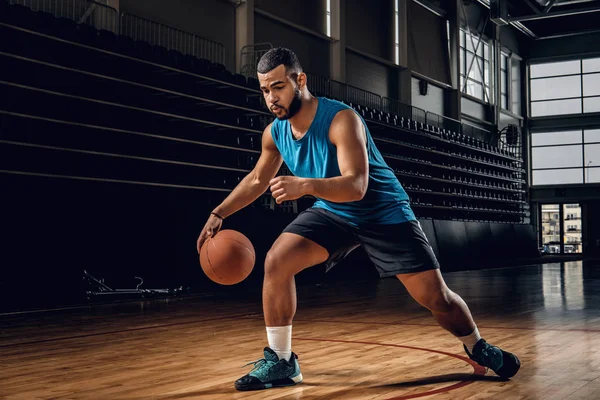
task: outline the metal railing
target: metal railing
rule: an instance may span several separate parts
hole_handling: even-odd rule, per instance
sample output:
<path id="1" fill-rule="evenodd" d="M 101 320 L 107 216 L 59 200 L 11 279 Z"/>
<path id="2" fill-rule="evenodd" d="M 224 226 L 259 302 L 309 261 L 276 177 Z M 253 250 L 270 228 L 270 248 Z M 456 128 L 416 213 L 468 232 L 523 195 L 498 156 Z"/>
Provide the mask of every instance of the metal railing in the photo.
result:
<path id="1" fill-rule="evenodd" d="M 99 30 L 107 30 L 119 35 L 127 36 L 134 40 L 146 41 L 150 44 L 164 47 L 168 50 L 175 50 L 184 54 L 206 59 L 216 63 L 225 64 L 225 48 L 221 43 L 215 42 L 197 35 L 187 32 L 137 16 L 125 13 L 119 15 L 117 10 L 104 4 L 105 0 L 96 1 L 80 0 L 8 0 L 8 3 L 23 5 L 37 12 L 44 12 L 49 13 L 58 18 L 68 18 L 79 24 L 88 24 Z"/>
<path id="2" fill-rule="evenodd" d="M 251 77 L 255 78 L 257 73 L 257 66 L 260 59 L 263 55 L 273 48 L 273 45 L 270 43 L 256 43 L 258 44 L 248 45 L 243 47 L 240 52 L 240 73 L 247 77 Z"/>
<path id="3" fill-rule="evenodd" d="M 197 35 L 174 28 L 163 24 L 130 14 L 122 13 L 120 20 L 120 34 L 129 37 L 134 40 L 144 41 L 152 45 L 162 46 L 168 50 L 175 50 L 184 54 L 206 59 L 221 64 L 225 64 L 225 50 L 223 45 Z"/>
<path id="4" fill-rule="evenodd" d="M 88 1 L 84 0 L 6 0 L 11 4 L 18 4 L 29 7 L 34 11 L 47 12 L 59 18 L 69 18 L 80 24 L 87 24 L 138 40 L 196 57 L 206 59 L 216 63 L 225 64 L 225 49 L 223 45 L 200 36 L 131 14 L 122 13 L 119 18 L 117 10 L 102 3 L 107 0 Z M 518 158 L 522 156 L 520 147 L 508 146 L 502 137 L 493 138 L 490 131 L 421 109 L 344 83 L 308 73 L 308 85 L 311 91 L 323 96 L 385 112 L 432 126 L 463 134 L 492 144 L 510 152 Z M 257 63 L 262 55 L 272 47 L 269 42 L 244 47 L 241 54 L 247 57 L 242 59 L 245 76 L 255 76 Z"/>
<path id="5" fill-rule="evenodd" d="M 382 97 L 376 94 L 347 84 L 347 101 L 365 106 L 371 109 L 376 109 L 381 110 L 382 106 Z"/>
<path id="6" fill-rule="evenodd" d="M 309 73 L 307 73 L 308 81 L 308 86 L 311 92 L 315 93 L 321 96 L 327 97 L 348 103 L 358 104 L 373 109 L 382 110 L 382 97 L 376 94 L 341 82 L 325 78 L 321 76 Z"/>
<path id="7" fill-rule="evenodd" d="M 462 123 L 461 126 L 461 131 L 460 131 L 463 135 L 473 137 L 477 139 L 487 143 L 491 143 L 490 131 L 473 125 Z"/>
<path id="8" fill-rule="evenodd" d="M 65 18 L 70 19 L 79 24 L 84 24 L 92 26 L 99 30 L 107 30 L 118 34 L 118 14 L 117 10 L 105 4 L 105 0 L 96 1 L 78 0 L 8 0 L 8 4 L 16 4 L 28 7 L 34 11 L 48 13 L 57 18 Z"/>
<path id="9" fill-rule="evenodd" d="M 407 119 L 413 119 L 413 109 L 414 107 L 400 101 L 386 97 L 382 98 L 382 110 L 385 112 L 396 115 L 399 117 Z"/>
<path id="10" fill-rule="evenodd" d="M 413 107 L 412 115 L 411 119 L 419 123 L 426 124 L 427 118 L 427 113 L 425 110 L 415 107 Z"/>
<path id="11" fill-rule="evenodd" d="M 396 115 L 401 118 L 410 119 L 419 123 L 436 127 L 469 136 L 505 149 L 501 140 L 492 137 L 492 132 L 488 130 L 472 125 L 466 124 L 454 119 L 436 114 L 414 106 L 386 97 L 382 97 L 376 94 L 344 83 L 329 79 L 313 74 L 307 73 L 308 79 L 308 86 L 311 92 L 347 103 L 358 104 L 373 110 L 377 110 Z M 516 154 L 515 149 L 510 149 L 512 154 Z M 517 153 L 519 158 L 521 153 Z"/>
<path id="12" fill-rule="evenodd" d="M 308 83 L 307 84 L 311 92 L 319 96 L 324 96 L 329 97 L 329 79 L 318 75 L 314 75 L 307 72 Z"/>
<path id="13" fill-rule="evenodd" d="M 448 130 L 452 132 L 462 132 L 461 125 L 462 125 L 460 121 L 447 117 L 436 114 L 435 113 L 427 112 L 426 115 L 426 124 L 435 127 Z"/>
<path id="14" fill-rule="evenodd" d="M 381 96 L 371 92 L 340 82 L 309 73 L 307 73 L 308 81 L 308 86 L 311 91 L 321 96 L 327 97 L 348 103 L 358 104 L 373 109 L 382 110 L 382 104 L 383 104 Z"/>

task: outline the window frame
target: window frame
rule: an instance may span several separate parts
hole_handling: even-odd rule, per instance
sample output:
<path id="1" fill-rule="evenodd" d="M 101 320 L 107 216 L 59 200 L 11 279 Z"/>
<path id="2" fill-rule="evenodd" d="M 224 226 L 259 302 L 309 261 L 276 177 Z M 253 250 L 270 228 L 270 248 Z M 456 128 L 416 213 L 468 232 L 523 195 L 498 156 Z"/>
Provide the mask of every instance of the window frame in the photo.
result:
<path id="1" fill-rule="evenodd" d="M 600 109 L 593 111 L 586 112 L 587 99 L 596 99 L 600 102 L 600 94 L 594 95 L 584 95 L 584 77 L 597 74 L 600 74 L 600 71 L 592 71 L 584 72 L 584 62 L 587 60 L 593 60 L 600 59 L 598 55 L 588 57 L 567 59 L 550 62 L 537 62 L 528 64 L 528 80 L 527 84 L 528 96 L 528 105 L 527 109 L 530 118 L 547 118 L 563 116 L 574 116 L 588 114 L 599 113 Z M 544 80 L 563 77 L 579 77 L 580 92 L 580 96 L 561 97 L 549 99 L 532 100 L 532 81 Z M 532 77 L 531 70 L 532 66 L 547 64 L 556 64 L 567 61 L 579 61 L 579 72 L 552 74 L 536 77 Z M 533 113 L 534 104 L 538 104 L 552 102 L 563 102 L 570 101 L 580 101 L 580 112 L 571 112 L 558 114 L 554 113 L 549 114 L 535 115 Z"/>
<path id="2" fill-rule="evenodd" d="M 501 109 L 508 111 L 513 112 L 512 107 L 512 52 L 509 51 L 502 48 L 500 54 L 501 59 L 499 64 L 501 77 L 498 83 L 500 95 L 499 94 L 500 101 L 499 105 Z M 506 63 L 505 70 L 502 69 L 502 59 L 506 58 Z M 506 101 L 506 107 L 504 107 L 503 102 L 503 98 L 504 94 Z M 504 76 L 505 82 L 502 86 L 502 77 Z M 505 89 L 505 93 L 501 92 Z"/>
<path id="3" fill-rule="evenodd" d="M 492 70 L 493 64 L 492 53 L 493 47 L 488 39 L 484 36 L 460 26 L 459 54 L 460 62 L 461 67 L 459 71 L 460 90 L 462 94 L 487 104 L 494 104 Z M 467 54 L 471 55 L 475 61 L 473 63 L 470 71 L 475 71 L 479 74 L 479 64 L 481 67 L 482 82 L 480 82 L 473 78 L 467 75 L 468 66 L 467 63 Z M 469 83 L 478 86 L 482 91 L 482 96 L 479 97 L 468 92 Z M 476 46 L 480 36 L 481 41 L 477 49 L 473 48 L 472 50 L 469 48 Z M 481 55 L 472 52 L 474 49 L 477 53 L 481 52 Z M 486 62 L 488 72 L 486 73 Z M 471 44 L 471 36 L 473 40 Z"/>
<path id="4" fill-rule="evenodd" d="M 537 187 L 563 185 L 567 184 L 580 185 L 596 184 L 600 182 L 594 181 L 589 179 L 589 172 L 600 170 L 600 163 L 597 165 L 586 165 L 587 155 L 586 150 L 586 146 L 593 145 L 600 145 L 600 141 L 588 140 L 586 138 L 586 131 L 594 131 L 599 130 L 594 128 L 585 128 L 581 129 L 567 129 L 561 130 L 535 131 L 531 132 L 530 149 L 530 154 L 531 160 L 530 164 L 531 180 L 531 187 Z M 581 146 L 582 165 L 573 167 L 553 167 L 535 168 L 533 167 L 534 163 L 533 157 L 535 148 L 564 147 L 567 146 Z M 533 177 L 535 171 L 552 171 L 555 170 L 580 170 L 582 175 L 581 182 L 577 183 L 536 184 Z M 533 135 L 554 134 L 560 133 L 562 132 L 578 132 L 582 136 L 578 142 L 573 142 L 554 144 L 533 145 Z"/>

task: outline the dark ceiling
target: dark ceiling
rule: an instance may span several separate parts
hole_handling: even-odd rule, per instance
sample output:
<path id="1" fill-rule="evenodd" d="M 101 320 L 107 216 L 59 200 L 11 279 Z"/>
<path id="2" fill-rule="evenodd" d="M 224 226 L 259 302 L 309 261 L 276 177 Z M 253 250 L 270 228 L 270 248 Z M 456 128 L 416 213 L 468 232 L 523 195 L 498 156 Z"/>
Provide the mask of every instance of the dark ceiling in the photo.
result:
<path id="1" fill-rule="evenodd" d="M 517 28 L 524 27 L 524 31 L 530 31 L 537 39 L 550 37 L 575 35 L 595 31 L 600 31 L 600 1 L 596 0 L 492 0 L 487 2 L 493 7 L 496 1 L 506 1 L 508 22 Z"/>
<path id="2" fill-rule="evenodd" d="M 594 31 L 600 32 L 600 0 L 459 0 L 460 7 L 458 11 L 461 18 L 465 18 L 465 12 L 470 14 L 469 18 L 477 17 L 478 13 L 472 14 L 472 5 L 479 6 L 482 12 L 479 17 L 490 16 L 495 23 L 503 26 L 509 24 L 533 39 L 541 39 L 565 36 L 578 35 Z M 425 4 L 436 10 L 442 10 L 446 13 L 450 13 L 457 8 L 457 0 L 414 0 L 422 4 Z"/>

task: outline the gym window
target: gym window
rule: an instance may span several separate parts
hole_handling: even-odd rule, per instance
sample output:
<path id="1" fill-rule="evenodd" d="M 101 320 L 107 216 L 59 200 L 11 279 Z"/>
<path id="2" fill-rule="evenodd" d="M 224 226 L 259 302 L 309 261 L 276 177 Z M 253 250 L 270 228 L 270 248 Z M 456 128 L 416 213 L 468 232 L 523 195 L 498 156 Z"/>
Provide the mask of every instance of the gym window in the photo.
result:
<path id="1" fill-rule="evenodd" d="M 559 62 L 535 64 L 530 65 L 530 112 L 532 117 L 536 117 L 600 112 L 600 57 L 591 59 L 582 59 Z"/>
<path id="2" fill-rule="evenodd" d="M 476 34 L 467 32 L 465 29 L 461 28 L 460 37 L 460 59 L 461 91 L 466 94 L 488 103 L 491 103 L 490 64 L 490 49 L 487 41 L 483 38 L 480 39 Z"/>
<path id="3" fill-rule="evenodd" d="M 585 183 L 600 183 L 600 129 L 595 129 L 552 132 L 535 132 L 531 133 L 532 157 L 532 172 L 533 178 L 532 185 L 580 184 Z"/>

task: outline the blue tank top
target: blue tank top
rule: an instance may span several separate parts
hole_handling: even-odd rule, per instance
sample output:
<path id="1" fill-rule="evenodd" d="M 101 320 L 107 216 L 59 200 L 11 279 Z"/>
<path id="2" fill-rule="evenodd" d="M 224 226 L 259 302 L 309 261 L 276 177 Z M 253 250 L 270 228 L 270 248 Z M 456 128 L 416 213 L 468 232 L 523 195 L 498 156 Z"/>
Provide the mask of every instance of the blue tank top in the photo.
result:
<path id="1" fill-rule="evenodd" d="M 367 224 L 394 224 L 416 219 L 409 203 L 409 198 L 393 171 L 385 162 L 383 157 L 375 145 L 365 121 L 360 116 L 366 131 L 369 168 L 369 179 L 367 191 L 363 199 L 354 202 L 338 203 L 318 198 L 312 208 L 321 208 L 334 213 L 356 226 Z M 297 140 L 293 137 L 289 121 L 275 119 L 271 127 L 272 137 L 287 166 L 295 176 L 305 178 L 328 178 L 341 176 L 338 164 L 336 147 L 329 141 L 329 128 L 334 118 L 339 111 L 352 108 L 340 102 L 318 96 L 318 103 L 316 115 L 309 129 L 301 139 Z"/>

